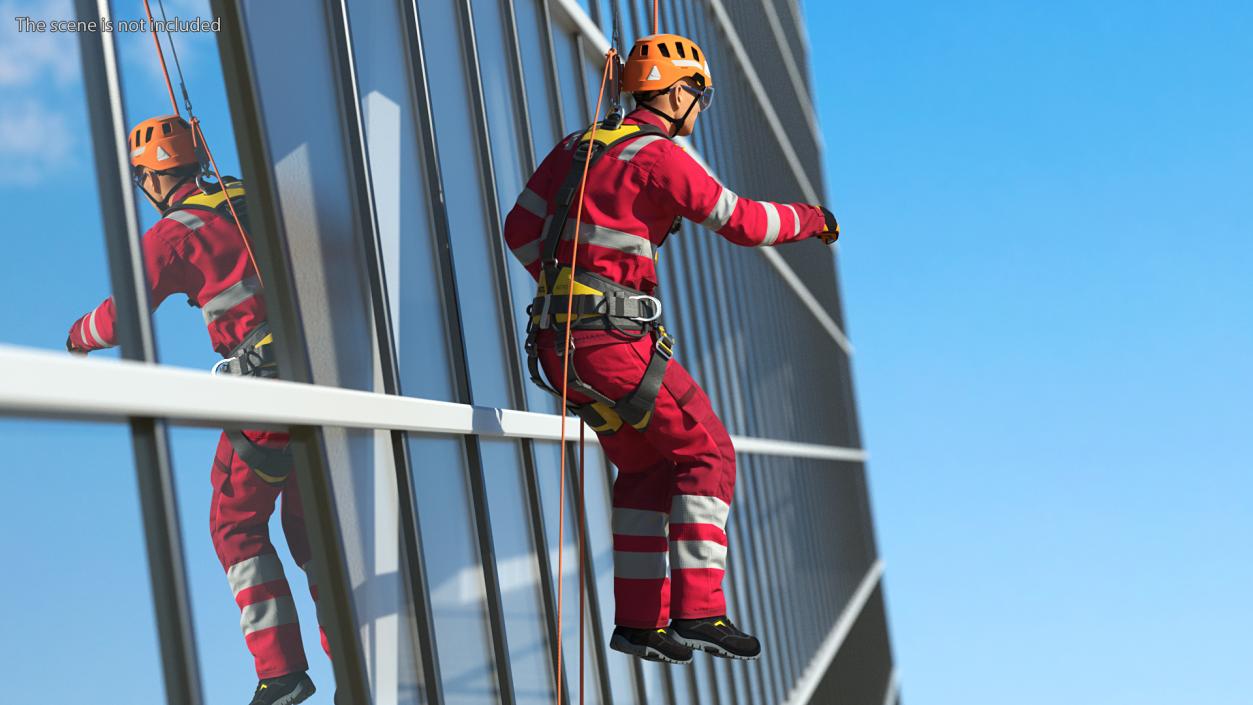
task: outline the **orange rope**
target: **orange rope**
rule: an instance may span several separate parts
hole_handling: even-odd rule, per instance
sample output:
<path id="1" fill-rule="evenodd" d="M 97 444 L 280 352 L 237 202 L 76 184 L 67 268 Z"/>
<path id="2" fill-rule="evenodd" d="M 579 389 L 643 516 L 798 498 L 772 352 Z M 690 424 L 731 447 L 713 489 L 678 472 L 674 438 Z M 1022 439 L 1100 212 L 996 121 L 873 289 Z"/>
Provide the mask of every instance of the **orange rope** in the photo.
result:
<path id="1" fill-rule="evenodd" d="M 574 363 L 565 356 L 570 354 L 574 284 L 583 205 L 587 177 L 591 161 L 590 157 L 584 162 L 579 191 L 571 259 L 566 312 L 566 323 L 562 359 L 566 361 L 563 367 L 561 389 L 562 393 L 560 446 L 562 450 L 560 462 L 558 572 L 556 685 L 557 705 L 561 705 L 563 584 L 564 574 L 564 533 L 567 419 L 569 367 Z M 580 659 L 579 704 L 584 705 L 583 684 L 583 629 L 585 589 L 583 578 L 584 564 L 582 523 L 580 523 Z M 609 71 L 616 52 L 612 46 L 607 52 L 593 121 L 589 136 L 589 149 L 593 149 Z M 582 493 L 582 451 L 584 428 L 580 423 L 580 493 Z M 555 280 L 549 286 L 556 287 Z"/>
<path id="2" fill-rule="evenodd" d="M 149 0 L 143 0 L 144 5 L 156 48 L 161 68 L 175 115 L 181 117 L 160 42 L 151 10 Z M 190 114 L 190 101 L 188 105 L 190 121 L 193 131 L 193 139 L 204 149 L 220 188 L 226 189 L 219 170 L 199 122 L 198 118 Z M 227 193 L 226 201 L 250 261 L 260 283 L 264 286 L 263 278 L 258 266 L 248 237 L 233 203 Z M 186 95 L 185 84 L 183 88 Z"/>
<path id="3" fill-rule="evenodd" d="M 231 213 L 250 261 L 258 278 L 258 282 L 264 287 L 264 281 L 251 247 L 250 242 L 238 214 L 228 193 L 226 193 L 226 202 Z M 213 155 L 205 138 L 198 118 L 193 116 L 191 121 L 194 129 L 194 133 L 205 151 L 206 155 L 209 159 L 214 175 L 220 188 L 227 190 Z"/>
<path id="4" fill-rule="evenodd" d="M 658 20 L 659 12 L 659 0 L 654 0 L 653 5 L 653 35 L 657 34 L 659 30 Z"/>
<path id="5" fill-rule="evenodd" d="M 152 12 L 148 0 L 143 0 L 144 5 L 147 15 L 148 23 L 151 30 L 155 46 L 171 103 L 175 116 L 181 116 L 167 68 Z"/>

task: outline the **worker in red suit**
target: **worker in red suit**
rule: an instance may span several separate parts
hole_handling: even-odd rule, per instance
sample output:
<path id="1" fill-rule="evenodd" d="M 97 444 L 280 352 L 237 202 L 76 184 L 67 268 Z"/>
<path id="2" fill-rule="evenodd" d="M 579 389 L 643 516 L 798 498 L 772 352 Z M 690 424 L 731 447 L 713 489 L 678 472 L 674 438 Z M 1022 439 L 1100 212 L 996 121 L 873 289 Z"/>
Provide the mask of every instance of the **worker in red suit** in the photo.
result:
<path id="1" fill-rule="evenodd" d="M 141 239 L 151 307 L 155 308 L 173 294 L 185 294 L 189 304 L 201 308 L 213 348 L 224 357 L 215 370 L 271 378 L 275 371 L 262 288 L 243 233 L 230 213 L 227 198 L 242 215 L 244 191 L 241 181 L 209 184 L 199 178 L 202 171 L 190 125 L 177 115 L 144 120 L 130 134 L 128 145 L 135 184 L 163 216 Z M 283 528 L 293 560 L 307 572 L 311 556 L 297 484 L 286 481 L 292 468 L 286 432 L 227 429 L 219 441 L 212 471 L 213 491 L 210 518 L 212 540 L 241 613 L 241 627 L 260 679 L 251 705 L 300 703 L 314 693 L 301 638 L 296 609 L 281 561 L 269 537 L 268 522 L 281 495 Z M 83 353 L 116 345 L 116 312 L 112 297 L 72 324 L 66 346 L 71 352 Z M 316 601 L 316 587 L 310 579 L 310 588 Z"/>
<path id="2" fill-rule="evenodd" d="M 628 56 L 619 87 L 634 96 L 637 108 L 623 119 L 613 115 L 598 125 L 594 140 L 590 130 L 571 134 L 551 151 L 528 182 L 505 221 L 507 245 L 540 285 L 530 308 L 527 347 L 532 380 L 555 394 L 565 373 L 572 409 L 598 433 L 603 450 L 618 468 L 612 509 L 616 611 L 611 647 L 648 660 L 689 663 L 693 647 L 728 658 L 753 659 L 760 655 L 760 641 L 736 627 L 727 617 L 722 587 L 727 557 L 726 523 L 733 496 L 736 462 L 731 440 L 702 389 L 672 356 L 673 341 L 659 324 L 662 303 L 657 298 L 656 252 L 683 217 L 698 223 L 739 246 L 761 247 L 818 237 L 829 244 L 838 238 L 838 224 L 830 211 L 816 205 L 761 202 L 738 196 L 672 140 L 691 133 L 701 112 L 709 107 L 714 87 L 705 56 L 691 39 L 663 34 L 638 39 Z M 580 176 L 589 161 L 578 239 L 577 273 L 570 279 Z M 567 322 L 567 295 L 574 286 L 571 316 Z M 568 321 L 573 345 L 563 345 Z"/>

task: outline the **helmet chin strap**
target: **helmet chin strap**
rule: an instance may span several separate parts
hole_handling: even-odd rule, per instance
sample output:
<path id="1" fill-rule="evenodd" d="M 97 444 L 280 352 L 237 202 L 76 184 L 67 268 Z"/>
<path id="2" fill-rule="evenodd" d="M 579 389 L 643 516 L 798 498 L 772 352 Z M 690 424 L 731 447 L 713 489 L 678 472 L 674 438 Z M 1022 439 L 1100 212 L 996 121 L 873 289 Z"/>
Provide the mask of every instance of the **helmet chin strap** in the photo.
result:
<path id="1" fill-rule="evenodd" d="M 195 176 L 184 176 L 167 191 L 165 197 L 161 199 L 157 199 L 144 185 L 146 179 L 137 184 L 146 197 L 163 215 L 170 207 L 169 200 L 174 193 L 191 179 Z"/>
<path id="2" fill-rule="evenodd" d="M 675 118 L 667 114 L 647 103 L 644 103 L 639 106 L 657 115 L 667 121 L 671 126 L 669 132 L 671 137 L 677 136 L 679 131 L 685 123 L 698 102 L 700 98 L 694 97 L 688 108 L 684 113 L 681 118 Z"/>

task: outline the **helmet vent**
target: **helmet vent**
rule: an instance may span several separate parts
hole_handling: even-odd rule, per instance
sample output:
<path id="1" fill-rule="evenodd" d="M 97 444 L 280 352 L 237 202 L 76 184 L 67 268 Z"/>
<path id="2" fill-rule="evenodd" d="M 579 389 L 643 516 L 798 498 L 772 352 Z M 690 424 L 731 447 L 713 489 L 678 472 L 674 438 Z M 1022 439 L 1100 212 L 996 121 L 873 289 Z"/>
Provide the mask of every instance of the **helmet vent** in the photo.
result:
<path id="1" fill-rule="evenodd" d="M 144 137 L 144 143 L 151 141 L 152 135 L 155 127 L 149 126 L 146 131 Z"/>
<path id="2" fill-rule="evenodd" d="M 675 46 L 680 57 L 682 58 L 686 58 L 686 54 L 684 46 L 681 42 L 675 42 Z"/>
<path id="3" fill-rule="evenodd" d="M 172 128 L 170 123 L 167 122 L 162 124 L 162 134 L 167 135 L 171 134 Z"/>
<path id="4" fill-rule="evenodd" d="M 700 60 L 699 50 L 693 46 L 692 49 L 692 58 L 699 62 Z"/>
<path id="5" fill-rule="evenodd" d="M 658 48 L 662 55 L 667 58 L 672 57 L 666 44 L 662 43 L 658 44 Z"/>
<path id="6" fill-rule="evenodd" d="M 640 47 L 640 56 L 644 57 L 648 56 L 649 52 L 649 45 L 645 44 Z"/>

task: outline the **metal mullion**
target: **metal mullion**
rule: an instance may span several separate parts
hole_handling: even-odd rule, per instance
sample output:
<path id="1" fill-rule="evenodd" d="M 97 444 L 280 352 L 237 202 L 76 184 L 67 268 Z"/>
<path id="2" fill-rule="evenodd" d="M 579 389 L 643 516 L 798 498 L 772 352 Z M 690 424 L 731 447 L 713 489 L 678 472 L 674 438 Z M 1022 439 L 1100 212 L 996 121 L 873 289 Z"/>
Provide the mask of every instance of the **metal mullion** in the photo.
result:
<path id="1" fill-rule="evenodd" d="M 420 28 L 420 11 L 416 0 L 400 0 L 406 27 L 405 37 L 414 71 L 413 80 L 420 135 L 426 157 L 427 180 L 433 223 L 439 246 L 436 250 L 440 259 L 443 286 L 454 368 L 454 383 L 459 395 L 469 404 L 473 398 L 460 304 L 460 295 L 455 276 L 455 265 L 446 203 L 443 197 L 443 180 L 430 95 L 426 79 L 426 62 Z M 464 440 L 469 468 L 468 473 L 475 516 L 475 523 L 485 588 L 485 597 L 498 685 L 502 701 L 508 705 L 514 701 L 512 678 L 494 548 L 491 531 L 480 442 L 476 436 L 465 436 Z M 538 494 L 538 487 L 528 487 L 528 494 Z M 528 486 L 532 478 L 526 477 Z M 442 694 L 442 679 L 439 685 Z"/>
<path id="2" fill-rule="evenodd" d="M 523 136 L 520 147 L 522 162 L 527 170 L 534 170 L 537 161 L 524 76 L 521 69 L 522 61 L 513 0 L 500 0 L 505 23 L 506 49 L 514 55 L 514 69 L 510 72 L 517 106 L 515 127 Z M 538 476 L 538 462 L 532 442 L 524 442 L 524 482 L 528 496 L 528 511 L 541 576 L 552 576 L 552 562 L 547 550 L 547 540 L 542 498 Z M 556 613 L 556 598 L 552 582 L 546 578 L 541 583 L 549 641 L 550 667 L 556 675 L 555 645 L 558 640 Z M 599 598 L 592 580 L 588 587 L 589 603 L 593 611 L 599 664 L 601 669 L 601 684 L 608 684 L 607 656 L 604 652 L 603 633 L 599 620 Z M 509 376 L 515 384 L 515 395 L 520 408 L 525 409 L 529 406 L 524 387 L 525 383 L 518 378 L 516 371 L 521 363 L 520 359 L 513 359 L 515 372 Z M 557 91 L 558 79 L 555 64 L 550 62 L 551 73 L 546 87 L 550 92 Z M 561 688 L 565 697 L 566 681 L 564 673 L 560 677 Z M 605 704 L 611 703 L 606 685 L 601 685 L 605 690 Z M 547 2 L 541 10 L 547 15 Z M 503 280 L 508 281 L 507 269 Z M 548 45 L 551 52 L 551 36 Z M 518 355 L 514 349 L 512 358 Z"/>
<path id="3" fill-rule="evenodd" d="M 607 705 L 613 702 L 610 688 L 608 670 L 608 660 L 599 608 L 598 590 L 595 584 L 595 566 L 592 560 L 586 513 L 586 504 L 585 497 L 576 491 L 571 494 L 575 501 L 574 514 L 576 525 L 583 533 L 584 539 L 582 543 L 581 558 L 585 567 L 583 578 L 586 592 L 585 617 L 590 620 L 590 624 L 585 624 L 585 637 L 587 626 L 591 628 L 592 636 L 594 665 L 598 670 L 598 681 L 600 686 L 602 702 Z M 573 488 L 579 488 L 579 457 L 574 451 L 578 444 L 572 442 L 567 444 L 569 449 L 567 467 L 567 480 Z M 584 477 L 584 491 L 586 491 L 586 478 Z"/>
<path id="4" fill-rule="evenodd" d="M 349 131 L 356 145 L 350 155 L 356 176 L 357 202 L 368 208 L 370 231 L 364 239 L 367 268 L 384 392 L 391 395 L 401 395 L 401 382 L 391 310 L 387 295 L 386 274 L 381 255 L 381 246 L 366 139 L 361 113 L 348 9 L 342 0 L 339 4 L 340 22 L 333 22 L 340 48 L 339 64 L 343 77 L 343 90 L 352 100 L 341 102 L 345 107 Z M 395 465 L 402 547 L 405 557 L 406 580 L 413 616 L 408 625 L 410 637 L 418 650 L 417 657 L 425 679 L 427 662 L 435 660 L 434 641 L 434 624 L 426 571 L 417 492 L 413 479 L 407 432 L 393 430 L 390 435 Z"/>
<path id="5" fill-rule="evenodd" d="M 117 338 L 124 359 L 156 363 L 156 357 L 138 216 L 131 186 L 126 145 L 118 140 L 126 131 L 121 82 L 112 35 L 104 32 L 82 32 L 79 36 L 83 83 L 89 118 L 113 300 L 117 311 Z M 154 418 L 132 417 L 129 421 L 157 631 L 160 643 L 166 699 L 171 703 L 201 704 L 203 700 L 169 446 L 165 423 Z M 111 16 L 108 1 L 77 0 L 76 13 L 80 19 L 96 21 Z"/>
<path id="6" fill-rule="evenodd" d="M 313 378 L 295 296 L 295 277 L 286 258 L 278 206 L 277 185 L 267 167 L 270 152 L 261 118 L 261 108 L 251 70 L 251 56 L 245 36 L 245 23 L 242 6 L 215 0 L 213 10 L 222 20 L 223 29 L 218 36 L 223 69 L 234 125 L 244 127 L 236 131 L 240 160 L 250 184 L 253 250 L 260 269 L 266 273 L 268 318 L 277 340 L 276 351 L 281 378 L 308 382 Z M 332 663 L 338 688 L 355 702 L 370 703 L 369 683 L 359 639 L 345 552 L 339 531 L 332 484 L 319 431 L 315 427 L 299 426 L 290 429 L 291 444 L 298 472 L 294 475 L 303 498 L 311 551 L 316 567 L 312 578 L 322 587 L 319 612 L 333 653 L 338 654 Z"/>

